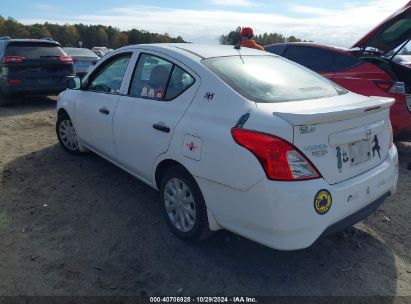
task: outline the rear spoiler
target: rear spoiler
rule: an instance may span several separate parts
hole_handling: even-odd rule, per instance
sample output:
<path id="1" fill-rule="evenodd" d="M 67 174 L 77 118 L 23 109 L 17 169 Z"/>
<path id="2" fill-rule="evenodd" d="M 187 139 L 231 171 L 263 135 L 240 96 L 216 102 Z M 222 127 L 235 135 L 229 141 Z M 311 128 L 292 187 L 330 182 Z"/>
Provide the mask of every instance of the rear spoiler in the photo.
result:
<path id="1" fill-rule="evenodd" d="M 287 111 L 278 111 L 272 113 L 286 120 L 294 126 L 298 126 L 320 124 L 344 120 L 360 117 L 372 112 L 380 112 L 391 107 L 395 103 L 395 99 L 391 98 L 377 97 L 366 97 L 363 101 L 350 104 L 344 104 L 340 106 L 336 106 L 331 104 L 323 105 L 319 102 L 315 103 L 311 103 L 311 107 L 302 107 L 299 109 L 294 109 Z"/>

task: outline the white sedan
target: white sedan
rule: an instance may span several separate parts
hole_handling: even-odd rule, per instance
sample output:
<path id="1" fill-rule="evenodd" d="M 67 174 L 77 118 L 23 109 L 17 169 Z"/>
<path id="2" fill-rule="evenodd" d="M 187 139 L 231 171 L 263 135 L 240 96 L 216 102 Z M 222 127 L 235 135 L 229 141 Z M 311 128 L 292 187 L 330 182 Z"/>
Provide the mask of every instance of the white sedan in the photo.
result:
<path id="1" fill-rule="evenodd" d="M 238 50 L 230 46 L 182 44 L 156 44 L 129 46 L 113 51 L 102 59 L 80 83 L 79 79 L 68 80 L 68 88 L 58 99 L 56 132 L 62 147 L 69 152 L 78 154 L 90 150 L 100 155 L 159 191 L 165 218 L 172 231 L 181 239 L 193 241 L 202 239 L 213 231 L 225 229 L 275 249 L 292 250 L 308 247 L 321 236 L 353 224 L 364 218 L 379 206 L 385 198 L 395 192 L 398 175 L 398 158 L 396 148 L 393 144 L 389 110 L 395 100 L 365 97 L 349 92 L 320 76 L 290 61 L 266 52 L 244 48 Z"/>

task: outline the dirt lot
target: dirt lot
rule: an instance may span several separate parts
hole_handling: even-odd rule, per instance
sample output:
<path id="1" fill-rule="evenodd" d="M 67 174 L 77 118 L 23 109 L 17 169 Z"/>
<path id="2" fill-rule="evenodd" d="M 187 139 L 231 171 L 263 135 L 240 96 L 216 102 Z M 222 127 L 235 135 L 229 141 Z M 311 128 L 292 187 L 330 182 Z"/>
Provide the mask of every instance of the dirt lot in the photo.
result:
<path id="1" fill-rule="evenodd" d="M 308 249 L 294 252 L 283 252 L 272 250 L 227 232 L 221 232 L 201 244 L 189 245 L 180 241 L 170 233 L 160 211 L 158 194 L 150 188 L 96 155 L 74 156 L 63 151 L 58 145 L 54 131 L 55 103 L 52 99 L 32 99 L 12 108 L 0 108 L 0 295 L 139 295 L 143 292 L 149 295 L 194 295 L 411 295 L 411 171 L 406 169 L 411 160 L 411 144 L 397 143 L 400 153 L 400 176 L 398 193 L 385 202 L 379 210 L 353 228 L 337 235 L 321 239 Z"/>

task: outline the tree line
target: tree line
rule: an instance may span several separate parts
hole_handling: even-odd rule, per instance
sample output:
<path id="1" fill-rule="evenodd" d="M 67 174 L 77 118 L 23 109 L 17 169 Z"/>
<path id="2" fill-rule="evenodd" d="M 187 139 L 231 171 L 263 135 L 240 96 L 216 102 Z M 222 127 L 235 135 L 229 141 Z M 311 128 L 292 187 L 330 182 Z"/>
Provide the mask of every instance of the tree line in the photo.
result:
<path id="1" fill-rule="evenodd" d="M 134 29 L 127 31 L 122 31 L 116 27 L 100 25 L 96 25 L 76 24 L 72 25 L 68 24 L 62 25 L 49 23 L 47 22 L 43 24 L 38 23 L 30 25 L 25 25 L 10 17 L 6 19 L 0 15 L 0 36 L 9 36 L 12 38 L 25 38 L 38 39 L 47 37 L 59 42 L 62 46 L 69 47 L 79 47 L 79 41 L 83 42 L 82 47 L 91 48 L 95 46 L 105 46 L 113 49 L 132 44 L 153 43 L 185 42 L 181 36 L 171 37 L 166 33 L 163 34 L 153 33 L 147 31 Z"/>
<path id="2" fill-rule="evenodd" d="M 281 34 L 275 33 L 263 33 L 265 34 L 255 35 L 255 39 L 257 43 L 263 46 L 271 44 L 289 42 L 307 42 L 306 40 L 302 40 L 293 36 L 286 37 Z M 241 27 L 237 27 L 237 29 L 231 31 L 226 35 L 221 35 L 219 40 L 220 44 L 231 45 L 235 45 L 239 43 L 240 37 Z M 308 41 L 311 42 L 313 41 Z"/>
<path id="3" fill-rule="evenodd" d="M 77 24 L 72 25 L 68 24 L 61 25 L 46 22 L 42 24 L 38 23 L 29 25 L 25 25 L 10 17 L 6 19 L 0 15 L 0 36 L 9 36 L 12 38 L 29 38 L 33 39 L 46 38 L 51 38 L 59 42 L 62 46 L 69 47 L 79 47 L 79 41 L 82 41 L 82 47 L 91 48 L 95 46 L 104 46 L 115 49 L 123 46 L 132 44 L 155 43 L 170 43 L 177 42 L 181 43 L 186 42 L 181 36 L 171 37 L 167 33 L 161 34 L 135 29 L 124 31 L 112 26 Z M 275 33 L 264 33 L 255 37 L 257 43 L 263 46 L 276 43 L 291 42 L 301 42 L 302 40 L 294 36 L 286 37 L 281 34 Z M 236 45 L 240 40 L 240 36 L 241 26 L 236 29 L 231 31 L 226 35 L 221 35 L 219 40 L 221 44 Z"/>

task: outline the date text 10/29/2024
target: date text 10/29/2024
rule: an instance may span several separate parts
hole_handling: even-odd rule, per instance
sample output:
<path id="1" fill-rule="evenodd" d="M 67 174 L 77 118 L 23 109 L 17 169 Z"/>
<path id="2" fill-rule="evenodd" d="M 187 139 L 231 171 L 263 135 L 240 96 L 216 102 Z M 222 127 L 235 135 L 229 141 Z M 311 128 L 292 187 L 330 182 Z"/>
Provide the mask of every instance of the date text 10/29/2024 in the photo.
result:
<path id="1" fill-rule="evenodd" d="M 150 303 L 258 303 L 257 299 L 253 297 L 245 297 L 241 296 L 231 297 L 188 297 L 182 296 L 178 297 L 150 297 L 149 300 Z"/>

